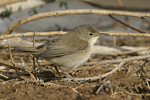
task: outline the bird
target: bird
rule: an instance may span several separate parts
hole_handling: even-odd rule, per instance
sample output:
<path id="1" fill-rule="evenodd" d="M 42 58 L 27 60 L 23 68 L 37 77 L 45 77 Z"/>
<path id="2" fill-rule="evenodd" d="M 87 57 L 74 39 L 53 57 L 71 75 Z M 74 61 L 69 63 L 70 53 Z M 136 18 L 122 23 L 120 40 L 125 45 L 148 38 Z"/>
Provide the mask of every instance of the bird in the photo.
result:
<path id="1" fill-rule="evenodd" d="M 58 67 L 71 78 L 73 79 L 73 77 L 68 74 L 67 71 L 69 70 L 73 70 L 84 64 L 90 57 L 92 52 L 93 47 L 98 38 L 102 36 L 107 36 L 110 34 L 106 33 L 102 33 L 97 31 L 95 27 L 91 24 L 83 24 L 85 25 L 80 25 L 73 28 L 72 30 L 65 34 L 61 36 L 54 39 L 52 39 L 42 44 L 37 47 L 20 47 L 16 49 L 19 51 L 25 51 L 32 54 L 36 55 L 37 57 L 41 57 L 51 62 L 55 67 L 60 76 L 61 76 L 57 69 Z"/>

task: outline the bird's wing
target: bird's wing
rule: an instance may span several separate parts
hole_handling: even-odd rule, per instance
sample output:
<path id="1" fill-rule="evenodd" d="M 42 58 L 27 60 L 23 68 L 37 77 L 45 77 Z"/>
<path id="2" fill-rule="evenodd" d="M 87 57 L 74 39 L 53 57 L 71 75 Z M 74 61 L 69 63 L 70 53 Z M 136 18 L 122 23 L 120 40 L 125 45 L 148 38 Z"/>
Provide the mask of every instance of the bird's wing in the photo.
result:
<path id="1" fill-rule="evenodd" d="M 66 43 L 62 41 L 58 39 L 57 41 L 57 39 L 55 40 L 49 41 L 45 43 L 44 44 L 39 46 L 38 48 L 37 46 L 37 49 L 42 47 L 46 47 L 46 50 L 42 52 L 37 56 L 42 57 L 54 57 L 66 55 L 74 53 L 79 51 L 82 50 L 86 49 L 88 46 L 88 42 L 84 41 L 80 39 L 77 41 L 71 41 L 71 43 L 67 43 L 69 45 L 66 45 Z"/>

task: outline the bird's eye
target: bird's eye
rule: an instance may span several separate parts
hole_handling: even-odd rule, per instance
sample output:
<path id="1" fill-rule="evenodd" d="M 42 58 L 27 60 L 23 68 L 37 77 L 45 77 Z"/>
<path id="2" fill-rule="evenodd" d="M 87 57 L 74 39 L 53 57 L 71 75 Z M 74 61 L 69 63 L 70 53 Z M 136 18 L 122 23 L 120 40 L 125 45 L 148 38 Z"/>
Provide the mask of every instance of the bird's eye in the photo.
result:
<path id="1" fill-rule="evenodd" d="M 89 33 L 89 36 L 93 36 L 93 34 L 91 33 Z"/>

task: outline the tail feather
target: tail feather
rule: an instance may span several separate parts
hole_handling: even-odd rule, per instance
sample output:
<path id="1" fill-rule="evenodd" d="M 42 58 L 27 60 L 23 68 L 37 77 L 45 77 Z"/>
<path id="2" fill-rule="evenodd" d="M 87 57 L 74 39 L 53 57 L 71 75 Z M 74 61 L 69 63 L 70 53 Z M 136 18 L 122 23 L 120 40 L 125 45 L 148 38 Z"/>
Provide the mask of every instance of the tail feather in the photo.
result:
<path id="1" fill-rule="evenodd" d="M 36 49 L 36 47 L 16 47 L 15 50 L 17 50 L 19 52 L 24 53 L 37 54 L 38 54 L 44 50 L 42 49 Z"/>

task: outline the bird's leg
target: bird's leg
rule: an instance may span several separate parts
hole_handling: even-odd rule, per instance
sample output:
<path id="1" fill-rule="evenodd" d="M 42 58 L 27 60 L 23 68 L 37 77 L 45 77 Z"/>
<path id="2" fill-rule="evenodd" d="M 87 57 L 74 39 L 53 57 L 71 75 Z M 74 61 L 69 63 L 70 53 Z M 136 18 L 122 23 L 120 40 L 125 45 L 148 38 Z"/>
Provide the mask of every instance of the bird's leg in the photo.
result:
<path id="1" fill-rule="evenodd" d="M 76 80 L 69 74 L 65 71 L 63 71 L 68 77 L 74 81 L 79 84 L 82 84 Z M 61 79 L 62 79 L 61 75 L 58 70 L 56 66 L 54 65 L 55 68 Z"/>
<path id="2" fill-rule="evenodd" d="M 61 79 L 62 79 L 61 75 L 58 70 L 56 66 L 54 65 L 55 68 Z"/>
<path id="3" fill-rule="evenodd" d="M 39 62 L 37 62 L 39 61 L 35 59 L 35 60 L 37 63 L 39 67 L 37 70 L 40 70 L 38 71 L 42 72 L 42 68 Z"/>

